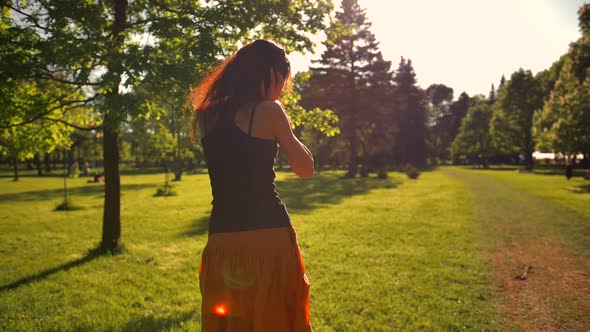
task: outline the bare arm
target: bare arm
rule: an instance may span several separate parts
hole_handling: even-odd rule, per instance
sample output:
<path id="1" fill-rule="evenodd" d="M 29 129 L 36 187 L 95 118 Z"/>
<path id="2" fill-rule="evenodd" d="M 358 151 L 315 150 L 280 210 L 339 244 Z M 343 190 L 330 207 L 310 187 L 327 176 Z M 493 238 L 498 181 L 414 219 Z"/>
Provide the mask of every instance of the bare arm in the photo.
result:
<path id="1" fill-rule="evenodd" d="M 297 137 L 292 132 L 289 120 L 284 110 L 278 102 L 269 102 L 267 107 L 271 107 L 273 116 L 273 134 L 276 140 L 279 142 L 281 150 L 285 152 L 288 162 L 295 174 L 302 178 L 308 178 L 312 176 L 314 172 L 314 163 L 313 156 L 309 149 L 297 139 Z"/>

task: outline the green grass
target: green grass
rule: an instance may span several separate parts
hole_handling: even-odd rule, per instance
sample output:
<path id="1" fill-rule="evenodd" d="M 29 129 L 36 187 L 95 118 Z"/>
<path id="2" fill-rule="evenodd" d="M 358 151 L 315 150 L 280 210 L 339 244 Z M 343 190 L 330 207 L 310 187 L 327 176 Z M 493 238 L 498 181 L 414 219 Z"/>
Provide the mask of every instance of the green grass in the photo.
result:
<path id="1" fill-rule="evenodd" d="M 481 219 L 483 224 L 489 224 L 493 221 L 494 226 L 516 224 L 522 229 L 528 226 L 528 222 L 533 221 L 544 228 L 544 233 L 554 234 L 567 239 L 567 243 L 579 254 L 590 257 L 590 193 L 587 188 L 590 187 L 590 181 L 586 180 L 579 176 L 573 178 L 568 181 L 563 174 L 539 170 L 532 173 L 520 173 L 503 170 L 467 170 L 456 167 L 450 168 L 461 173 L 464 180 L 470 183 L 476 195 L 482 203 L 482 209 L 489 211 L 494 216 Z M 510 236 L 522 237 L 528 233 L 521 231 Z M 505 211 L 513 211 L 507 217 Z M 502 238 L 502 234 L 498 234 L 497 238 Z"/>
<path id="2" fill-rule="evenodd" d="M 445 171 L 423 172 L 418 180 L 408 180 L 403 173 L 390 173 L 390 179 L 341 179 L 343 172 L 325 172 L 309 180 L 302 181 L 286 173 L 278 172 L 278 189 L 290 212 L 312 286 L 311 297 L 312 324 L 316 331 L 493 331 L 502 326 L 493 306 L 492 267 L 487 249 L 489 244 L 476 207 L 479 200 L 471 182 Z M 69 180 L 71 198 L 84 209 L 65 212 L 52 210 L 63 200 L 62 178 L 24 177 L 17 183 L 6 177 L 0 180 L 0 330 L 21 331 L 42 330 L 55 331 L 94 330 L 103 331 L 200 330 L 199 317 L 200 299 L 197 272 L 201 252 L 207 237 L 207 223 L 211 199 L 207 174 L 183 175 L 183 181 L 174 184 L 178 196 L 152 197 L 164 180 L 164 174 L 122 175 L 122 236 L 125 252 L 112 256 L 97 256 L 88 251 L 97 245 L 100 238 L 103 194 L 101 185 L 87 184 L 85 178 Z M 568 192 L 571 197 L 585 196 Z"/>
<path id="3" fill-rule="evenodd" d="M 496 273 L 501 278 L 497 282 L 500 295 L 495 296 L 494 302 L 517 311 L 508 314 L 517 319 L 511 323 L 504 321 L 499 325 L 502 331 L 522 331 L 524 326 L 535 326 L 540 311 L 549 316 L 560 330 L 569 331 L 585 331 L 588 327 L 588 321 L 581 322 L 579 318 L 587 316 L 588 298 L 578 297 L 574 294 L 563 294 L 571 298 L 558 298 L 556 294 L 566 291 L 562 283 L 572 283 L 572 287 L 585 287 L 583 279 L 590 274 L 590 269 L 587 263 L 590 258 L 590 212 L 589 194 L 573 189 L 587 185 L 582 178 L 574 178 L 568 182 L 563 175 L 558 176 L 549 172 L 521 173 L 503 170 L 469 170 L 457 167 L 443 169 L 445 173 L 466 183 L 474 198 L 472 203 L 475 211 L 475 217 L 483 233 L 482 242 L 489 251 L 497 253 L 495 257 L 503 263 Z M 528 285 L 523 284 L 515 289 L 506 288 L 506 279 L 511 279 L 522 273 L 524 264 L 535 264 L 533 279 L 542 281 L 541 289 L 532 288 L 538 297 L 532 296 L 525 291 L 529 287 L 536 287 L 534 282 Z M 555 275 L 551 269 L 564 274 L 581 275 L 580 280 L 560 280 L 559 274 Z M 543 299 L 541 303 L 535 303 L 539 298 Z M 545 329 L 537 326 L 538 331 Z"/>

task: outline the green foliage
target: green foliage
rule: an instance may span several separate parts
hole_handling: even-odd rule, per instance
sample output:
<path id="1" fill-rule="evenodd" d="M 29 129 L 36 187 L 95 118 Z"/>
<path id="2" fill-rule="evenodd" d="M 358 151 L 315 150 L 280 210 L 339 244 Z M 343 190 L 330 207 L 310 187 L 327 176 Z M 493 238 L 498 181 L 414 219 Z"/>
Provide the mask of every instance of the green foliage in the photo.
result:
<path id="1" fill-rule="evenodd" d="M 451 160 L 451 155 L 450 150 L 451 144 L 457 135 L 459 131 L 461 123 L 473 101 L 464 91 L 455 102 L 447 104 L 450 101 L 445 101 L 431 111 L 431 116 L 435 116 L 430 122 L 434 122 L 428 129 L 428 143 L 430 151 L 430 155 L 433 159 L 433 162 Z M 433 105 L 433 100 L 431 99 L 429 104 Z"/>
<path id="2" fill-rule="evenodd" d="M 466 116 L 462 121 L 459 133 L 455 138 L 451 146 L 451 152 L 454 159 L 463 159 L 467 158 L 471 162 L 479 161 L 485 168 L 488 164 L 488 158 L 493 155 L 492 139 L 490 133 L 490 120 L 492 117 L 492 107 L 482 99 L 479 99 L 470 107 Z"/>
<path id="3" fill-rule="evenodd" d="M 323 42 L 326 48 L 321 57 L 311 69 L 310 79 L 302 88 L 302 105 L 308 109 L 327 109 L 333 111 L 338 117 L 338 125 L 342 134 L 337 139 L 348 145 L 348 157 L 349 177 L 355 176 L 357 172 L 358 157 L 362 156 L 366 160 L 381 152 L 377 149 L 390 149 L 391 140 L 388 136 L 387 113 L 391 111 L 390 102 L 392 79 L 390 69 L 391 63 L 384 60 L 378 48 L 378 43 L 370 30 L 371 24 L 366 18 L 365 10 L 361 8 L 356 0 L 341 2 L 341 10 L 337 12 L 327 31 L 327 40 Z M 310 116 L 316 117 L 312 112 Z"/>
<path id="4" fill-rule="evenodd" d="M 328 109 L 323 110 L 318 107 L 306 110 L 300 105 L 301 97 L 301 92 L 304 86 L 306 86 L 310 77 L 309 72 L 302 72 L 295 75 L 292 89 L 287 89 L 281 96 L 280 100 L 288 114 L 290 119 L 291 125 L 293 129 L 300 127 L 312 128 L 318 132 L 328 137 L 331 137 L 340 133 L 340 130 L 337 125 L 339 119 L 333 111 Z"/>
<path id="5" fill-rule="evenodd" d="M 544 99 L 542 82 L 536 79 L 529 70 L 523 70 L 522 68 L 512 74 L 510 79 L 499 91 L 493 114 L 491 121 L 490 130 L 495 148 L 499 153 L 508 154 L 520 153 L 524 155 L 525 159 L 525 165 L 528 169 L 532 168 L 532 154 L 535 149 L 535 145 L 532 132 L 534 114 L 542 108 Z"/>
<path id="6" fill-rule="evenodd" d="M 579 27 L 583 35 L 590 35 L 590 4 L 584 4 L 579 8 L 578 13 L 579 23 Z"/>
<path id="7" fill-rule="evenodd" d="M 5 155 L 20 160 L 31 159 L 38 151 L 49 153 L 58 148 L 68 148 L 72 142 L 70 136 L 74 129 L 64 124 L 61 120 L 68 120 L 76 117 L 79 112 L 63 115 L 65 107 L 54 101 L 51 93 L 60 89 L 60 85 L 45 81 L 23 81 L 12 89 L 9 95 L 4 96 L 2 106 L 3 110 L 0 114 L 0 137 L 0 155 Z M 42 107 L 47 104 L 48 110 Z M 36 114 L 42 114 L 39 118 Z"/>
<path id="8" fill-rule="evenodd" d="M 590 34 L 585 34 L 577 41 L 571 44 L 570 49 L 566 55 L 560 59 L 559 74 L 549 97 L 546 101 L 543 110 L 535 118 L 535 136 L 539 142 L 538 147 L 542 149 L 571 154 L 590 151 L 590 101 Z"/>

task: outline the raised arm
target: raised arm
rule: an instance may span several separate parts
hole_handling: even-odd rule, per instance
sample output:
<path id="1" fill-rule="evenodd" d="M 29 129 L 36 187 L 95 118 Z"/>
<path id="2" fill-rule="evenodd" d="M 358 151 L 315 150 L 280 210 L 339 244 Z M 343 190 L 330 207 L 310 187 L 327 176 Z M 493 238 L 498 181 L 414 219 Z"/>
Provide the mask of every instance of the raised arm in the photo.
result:
<path id="1" fill-rule="evenodd" d="M 301 178 L 308 178 L 312 176 L 314 172 L 314 164 L 313 155 L 305 145 L 301 143 L 293 133 L 291 129 L 290 122 L 287 115 L 281 105 L 277 102 L 264 102 L 265 106 L 271 108 L 273 127 L 273 134 L 276 140 L 279 142 L 280 148 L 286 155 L 290 166 L 294 173 Z"/>

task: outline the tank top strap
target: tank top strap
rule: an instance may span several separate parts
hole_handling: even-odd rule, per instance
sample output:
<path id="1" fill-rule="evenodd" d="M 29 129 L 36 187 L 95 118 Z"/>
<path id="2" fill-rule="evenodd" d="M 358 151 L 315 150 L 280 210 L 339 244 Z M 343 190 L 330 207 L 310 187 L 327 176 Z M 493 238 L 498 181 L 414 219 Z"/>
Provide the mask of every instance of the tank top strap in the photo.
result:
<path id="1" fill-rule="evenodd" d="M 249 124 L 248 131 L 248 135 L 251 135 L 253 122 L 256 109 L 256 108 L 258 104 L 259 103 L 255 103 L 251 111 Z"/>

